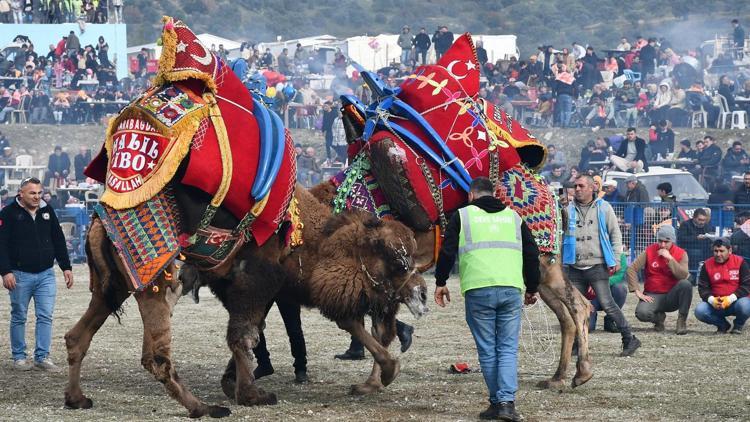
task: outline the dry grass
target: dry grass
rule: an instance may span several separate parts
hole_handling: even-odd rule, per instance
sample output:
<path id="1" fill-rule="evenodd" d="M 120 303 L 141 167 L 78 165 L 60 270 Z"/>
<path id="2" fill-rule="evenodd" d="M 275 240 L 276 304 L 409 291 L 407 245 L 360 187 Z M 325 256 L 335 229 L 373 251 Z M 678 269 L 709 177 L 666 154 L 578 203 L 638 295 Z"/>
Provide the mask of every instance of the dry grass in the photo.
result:
<path id="1" fill-rule="evenodd" d="M 197 396 L 207 401 L 231 406 L 233 419 L 326 421 L 331 420 L 370 421 L 438 420 L 443 421 L 473 420 L 486 403 L 486 393 L 481 374 L 453 375 L 446 370 L 454 361 L 466 361 L 477 367 L 475 346 L 463 318 L 463 304 L 454 278 L 449 283 L 456 297 L 447 309 L 436 309 L 416 323 L 406 312 L 401 317 L 416 326 L 414 346 L 401 360 L 402 372 L 393 385 L 381 393 L 366 397 L 348 396 L 348 385 L 365 380 L 371 361 L 349 362 L 334 361 L 331 356 L 346 349 L 349 337 L 314 311 L 304 311 L 303 322 L 308 345 L 310 385 L 294 385 L 288 342 L 277 310 L 271 310 L 266 333 L 277 373 L 258 382 L 261 386 L 278 394 L 281 403 L 273 407 L 245 408 L 230 403 L 220 391 L 219 381 L 228 353 L 223 337 L 227 315 L 217 300 L 204 291 L 199 305 L 184 297 L 174 310 L 174 358 L 180 376 Z M 595 331 L 590 341 L 596 377 L 579 389 L 556 392 L 536 390 L 533 384 L 554 372 L 559 338 L 552 312 L 541 306 L 525 312 L 541 342 L 533 340 L 526 321 L 522 338 L 527 347 L 520 352 L 518 408 L 528 421 L 571 420 L 648 420 L 747 420 L 750 412 L 750 393 L 747 336 L 714 336 L 713 329 L 689 317 L 689 335 L 657 334 L 633 317 L 635 298 L 630 296 L 624 310 L 644 344 L 633 358 L 618 358 L 619 335 Z M 65 410 L 62 405 L 66 374 L 50 374 L 34 371 L 19 374 L 10 368 L 8 334 L 1 336 L 0 347 L 7 356 L 0 368 L 0 420 L 52 420 L 163 420 L 186 417 L 187 412 L 167 396 L 161 385 L 140 367 L 141 324 L 136 305 L 131 298 L 121 327 L 111 318 L 99 332 L 83 365 L 83 390 L 94 402 L 94 408 L 86 411 Z M 88 302 L 87 275 L 83 266 L 75 267 L 78 283 L 71 292 L 59 286 L 52 357 L 59 364 L 66 363 L 63 335 L 82 314 Z M 8 327 L 9 303 L 6 294 L 2 296 L 2 327 Z M 33 345 L 33 316 L 30 312 L 27 342 Z M 674 327 L 675 315 L 667 319 L 668 328 Z M 546 335 L 545 315 L 553 335 Z"/>

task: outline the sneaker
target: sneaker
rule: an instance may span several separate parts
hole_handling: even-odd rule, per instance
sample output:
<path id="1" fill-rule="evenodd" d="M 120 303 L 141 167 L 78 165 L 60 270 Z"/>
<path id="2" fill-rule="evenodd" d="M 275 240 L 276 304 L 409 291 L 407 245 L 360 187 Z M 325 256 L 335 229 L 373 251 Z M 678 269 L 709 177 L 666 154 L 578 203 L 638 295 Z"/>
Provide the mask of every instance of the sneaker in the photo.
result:
<path id="1" fill-rule="evenodd" d="M 338 354 L 334 356 L 335 359 L 344 360 L 362 360 L 365 358 L 364 355 L 364 350 L 355 351 L 350 349 L 341 354 Z"/>
<path id="2" fill-rule="evenodd" d="M 412 343 L 412 338 L 414 330 L 413 326 L 404 323 L 404 329 L 398 332 L 397 331 L 397 335 L 401 345 L 400 349 L 402 353 L 406 352 L 410 347 Z"/>
<path id="3" fill-rule="evenodd" d="M 27 371 L 31 370 L 33 366 L 25 359 L 16 359 L 18 360 L 14 360 L 13 367 L 15 370 L 22 371 Z"/>
<path id="4" fill-rule="evenodd" d="M 734 334 L 738 335 L 742 334 L 744 325 L 739 325 L 739 326 L 735 323 L 730 332 L 730 334 Z"/>
<path id="5" fill-rule="evenodd" d="M 500 402 L 495 405 L 497 412 L 495 416 L 495 420 L 507 421 L 516 422 L 521 420 L 520 415 L 515 411 L 514 402 Z"/>
<path id="6" fill-rule="evenodd" d="M 39 370 L 41 370 L 49 372 L 60 372 L 61 370 L 58 366 L 53 363 L 50 358 L 45 358 L 45 359 L 41 361 L 37 361 L 34 363 L 34 367 Z"/>
<path id="7" fill-rule="evenodd" d="M 731 324 L 725 320 L 723 325 L 717 328 L 716 334 L 725 334 L 730 331 L 731 325 Z"/>
<path id="8" fill-rule="evenodd" d="M 654 330 L 657 332 L 661 332 L 665 331 L 665 327 L 666 313 L 664 312 L 657 312 L 655 315 Z"/>
<path id="9" fill-rule="evenodd" d="M 631 356 L 641 345 L 641 341 L 635 336 L 633 334 L 627 343 L 623 343 L 623 349 L 619 357 L 626 357 Z"/>

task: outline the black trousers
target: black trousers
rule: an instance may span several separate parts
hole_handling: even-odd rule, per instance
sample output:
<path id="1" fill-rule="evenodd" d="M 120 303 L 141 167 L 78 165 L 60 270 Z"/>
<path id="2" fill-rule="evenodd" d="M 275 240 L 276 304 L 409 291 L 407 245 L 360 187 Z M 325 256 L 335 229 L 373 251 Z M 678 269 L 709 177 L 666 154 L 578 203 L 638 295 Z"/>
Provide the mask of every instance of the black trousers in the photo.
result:
<path id="1" fill-rule="evenodd" d="M 300 318 L 300 308 L 299 304 L 291 303 L 276 299 L 275 302 L 283 320 L 290 343 L 291 353 L 294 359 L 293 367 L 295 368 L 295 372 L 301 370 L 306 370 L 306 346 Z M 266 365 L 271 366 L 270 356 L 263 331 L 261 330 L 258 344 L 253 350 L 259 366 Z M 274 302 L 270 302 L 266 309 L 266 317 L 267 315 Z"/>
<path id="2" fill-rule="evenodd" d="M 351 335 L 351 342 L 349 348 L 350 351 L 364 351 L 364 345 L 355 337 Z M 399 320 L 396 320 L 396 328 L 397 334 L 401 334 L 407 325 Z"/>

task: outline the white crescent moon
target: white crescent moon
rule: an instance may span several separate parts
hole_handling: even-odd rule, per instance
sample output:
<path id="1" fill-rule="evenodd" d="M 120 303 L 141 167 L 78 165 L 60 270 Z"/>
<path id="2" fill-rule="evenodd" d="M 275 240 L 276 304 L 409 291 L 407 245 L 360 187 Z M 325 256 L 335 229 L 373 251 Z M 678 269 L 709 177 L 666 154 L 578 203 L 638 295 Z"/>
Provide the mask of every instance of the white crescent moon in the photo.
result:
<path id="1" fill-rule="evenodd" d="M 460 62 L 460 60 L 455 60 L 451 62 L 450 62 L 446 69 L 456 80 L 460 80 L 466 78 L 467 74 L 465 74 L 459 77 L 459 76 L 454 73 L 452 69 L 455 64 Z"/>
<path id="2" fill-rule="evenodd" d="M 197 40 L 193 40 L 194 43 L 201 47 L 204 52 L 204 56 L 202 57 L 196 55 L 191 53 L 190 56 L 199 63 L 205 66 L 207 66 L 211 64 L 212 60 L 212 56 L 210 52 L 198 41 Z"/>

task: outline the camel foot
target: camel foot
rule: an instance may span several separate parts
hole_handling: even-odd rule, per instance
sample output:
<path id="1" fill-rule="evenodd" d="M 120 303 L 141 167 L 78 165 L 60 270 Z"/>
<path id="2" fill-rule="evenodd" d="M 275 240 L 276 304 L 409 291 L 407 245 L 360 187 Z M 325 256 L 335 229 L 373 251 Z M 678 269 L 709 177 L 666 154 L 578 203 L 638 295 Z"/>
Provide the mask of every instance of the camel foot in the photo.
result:
<path id="1" fill-rule="evenodd" d="M 393 382 L 400 372 L 400 362 L 395 359 L 391 360 L 385 362 L 387 363 L 380 364 L 381 370 L 381 375 L 380 379 L 383 386 L 387 386 Z"/>
<path id="2" fill-rule="evenodd" d="M 236 381 L 236 374 L 232 373 L 233 374 L 226 374 L 226 373 L 222 376 L 221 383 L 222 390 L 227 398 L 231 399 L 235 399 Z"/>
<path id="3" fill-rule="evenodd" d="M 350 391 L 350 395 L 368 395 L 377 392 L 381 390 L 382 386 L 375 384 L 365 383 L 360 384 L 355 384 L 351 386 Z"/>
<path id="4" fill-rule="evenodd" d="M 89 409 L 93 407 L 93 401 L 85 396 L 81 395 L 80 398 L 74 399 L 70 397 L 67 392 L 65 395 L 65 408 L 70 409 Z"/>
<path id="5" fill-rule="evenodd" d="M 593 372 L 591 368 L 591 364 L 588 362 L 584 363 L 579 363 L 577 366 L 577 371 L 572 381 L 572 387 L 574 388 L 583 384 L 590 380 L 593 376 Z"/>
<path id="6" fill-rule="evenodd" d="M 274 405 L 278 403 L 277 396 L 273 393 L 268 393 L 261 389 L 253 386 L 253 387 L 247 389 L 243 389 L 243 391 L 238 391 L 236 395 L 236 401 L 238 405 L 248 406 L 267 405 Z"/>
<path id="7" fill-rule="evenodd" d="M 544 380 L 537 383 L 537 387 L 542 389 L 559 390 L 564 389 L 564 383 L 562 379 L 547 379 L 549 380 Z"/>

